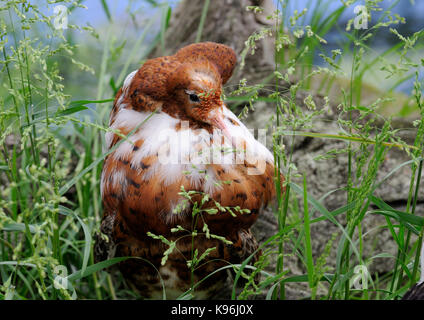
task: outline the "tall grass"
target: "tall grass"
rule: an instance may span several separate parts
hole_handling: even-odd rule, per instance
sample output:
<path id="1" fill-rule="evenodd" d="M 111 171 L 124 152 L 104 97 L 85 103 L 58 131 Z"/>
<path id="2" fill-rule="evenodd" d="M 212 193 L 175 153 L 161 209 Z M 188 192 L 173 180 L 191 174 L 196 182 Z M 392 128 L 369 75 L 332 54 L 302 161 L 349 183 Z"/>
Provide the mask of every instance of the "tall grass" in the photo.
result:
<path id="1" fill-rule="evenodd" d="M 422 165 L 423 140 L 422 135 L 422 99 L 418 72 L 422 71 L 422 63 L 406 58 L 409 50 L 413 50 L 423 32 L 418 32 L 409 38 L 399 35 L 395 29 L 390 30 L 400 38 L 399 49 L 400 60 L 396 66 L 384 66 L 395 70 L 388 78 L 402 71 L 417 72 L 414 94 L 416 106 L 421 115 L 421 120 L 417 121 L 417 136 L 413 146 L 408 146 L 399 140 L 390 120 L 385 120 L 381 128 L 374 125 L 375 118 L 379 117 L 377 108 L 384 99 L 379 99 L 370 106 L 361 106 L 364 74 L 369 71 L 370 65 L 362 66 L 362 57 L 373 50 L 367 45 L 377 30 L 395 25 L 405 21 L 401 17 L 394 15 L 389 10 L 383 13 L 377 23 L 364 32 L 353 31 L 345 34 L 351 42 L 346 48 L 353 50 L 349 90 L 341 92 L 342 99 L 341 110 L 338 121 L 343 134 L 333 135 L 332 138 L 347 140 L 347 148 L 343 151 L 347 153 L 348 162 L 346 186 L 346 205 L 335 211 L 345 213 L 346 225 L 340 225 L 322 205 L 306 194 L 306 179 L 303 186 L 304 210 L 304 224 L 302 232 L 305 248 L 296 252 L 305 264 L 312 298 L 316 298 L 316 287 L 312 280 L 315 272 L 314 263 L 311 256 L 311 237 L 308 210 L 308 202 L 315 206 L 316 210 L 340 227 L 341 237 L 337 245 L 337 259 L 334 272 L 326 275 L 320 280 L 330 282 L 325 298 L 331 299 L 370 298 L 369 286 L 362 286 L 363 290 L 352 289 L 351 281 L 356 264 L 366 266 L 367 257 L 363 257 L 361 230 L 372 203 L 382 210 L 375 213 L 386 215 L 396 211 L 374 195 L 377 185 L 377 174 L 389 149 L 396 146 L 389 141 L 395 141 L 414 159 L 406 209 L 406 214 L 414 214 L 416 210 L 411 210 L 411 200 L 416 204 L 422 173 L 416 174 L 418 162 Z M 304 15 L 305 11 L 291 18 L 291 27 L 295 27 L 294 35 L 302 35 L 292 43 L 288 41 L 285 34 L 279 34 L 283 28 L 277 28 L 276 43 L 282 37 L 286 44 L 305 54 L 300 54 L 280 68 L 276 61 L 276 73 L 281 80 L 285 80 L 290 91 L 290 95 L 277 96 L 276 135 L 292 139 L 296 135 L 312 136 L 325 138 L 325 135 L 302 132 L 298 132 L 303 128 L 311 128 L 313 119 L 325 109 L 318 111 L 312 99 L 305 99 L 304 103 L 313 112 L 306 112 L 296 105 L 294 93 L 301 87 L 308 89 L 310 85 L 310 79 L 318 73 L 323 73 L 333 77 L 339 70 L 339 63 L 335 59 L 342 52 L 333 50 L 332 56 L 320 55 L 328 64 L 331 69 L 312 70 L 312 60 L 317 44 L 325 44 L 324 36 L 347 7 L 342 6 L 325 18 L 319 8 L 315 8 L 311 26 L 295 26 L 296 22 Z M 391 275 L 391 281 L 389 297 L 395 297 L 416 280 L 416 268 L 419 255 L 420 245 L 410 248 L 409 243 L 412 232 L 417 234 L 423 229 L 422 218 L 416 220 L 415 226 L 405 230 L 405 222 L 400 217 L 394 218 L 400 225 L 394 225 L 387 217 L 387 227 L 398 241 L 398 252 L 395 269 Z M 291 160 L 294 149 L 290 148 L 284 157 L 287 170 L 287 191 L 284 195 L 284 200 L 278 200 L 279 210 L 284 213 L 277 217 L 284 222 L 288 213 L 290 190 L 297 190 L 301 196 L 301 187 L 293 188 L 294 184 L 291 180 Z M 290 75 L 285 71 L 289 67 L 293 67 L 292 72 L 298 72 L 301 80 L 294 84 L 287 83 Z M 366 3 L 368 12 L 379 11 L 378 1 Z M 415 259 L 413 275 L 409 272 L 408 265 L 413 255 Z M 284 11 L 289 1 L 279 1 Z M 280 289 L 280 297 L 284 297 L 284 285 Z M 381 288 L 373 288 L 374 297 Z M 277 271 L 281 271 L 282 265 L 277 263 Z M 358 241 L 353 237 L 356 230 L 358 234 Z M 403 277 L 404 273 L 408 274 L 408 282 Z M 277 156 L 275 165 L 279 166 L 279 157 Z M 278 144 L 274 143 L 274 151 L 278 149 Z M 280 242 L 280 256 L 283 247 Z M 280 87 L 277 80 L 276 91 Z M 320 3 L 324 11 L 326 6 Z M 347 25 L 353 24 L 353 18 Z M 370 277 L 361 281 L 370 281 Z M 282 141 L 274 138 L 274 142 Z M 423 239 L 419 238 L 417 244 Z M 392 8 L 398 3 L 393 3 Z"/>
<path id="2" fill-rule="evenodd" d="M 421 79 L 423 61 L 416 58 L 423 32 L 407 37 L 398 33 L 395 28 L 404 19 L 387 11 L 366 30 L 342 30 L 346 41 L 342 49 L 327 52 L 325 39 L 329 31 L 336 28 L 343 13 L 352 9 L 353 1 L 345 1 L 335 11 L 327 13 L 331 1 L 310 1 L 312 16 L 307 26 L 306 11 L 289 15 L 290 0 L 279 1 L 273 19 L 275 26 L 259 31 L 247 40 L 242 58 L 254 51 L 255 42 L 274 33 L 276 48 L 274 72 L 259 85 L 242 83 L 238 91 L 228 94 L 228 102 L 243 103 L 248 107 L 258 101 L 272 103 L 273 152 L 275 160 L 277 192 L 285 187 L 285 193 L 278 192 L 275 211 L 279 231 L 261 244 L 263 255 L 254 266 L 248 265 L 253 255 L 239 265 L 231 265 L 216 271 L 235 270 L 232 299 L 244 299 L 259 294 L 268 299 L 286 299 L 286 283 L 307 285 L 310 299 L 398 299 L 419 277 L 418 264 L 423 237 L 424 219 L 416 213 L 423 164 L 424 136 L 424 112 Z M 2 72 L 0 107 L 0 299 L 113 299 L 138 297 L 126 284 L 118 272 L 113 277 L 103 270 L 127 258 L 114 258 L 94 265 L 92 249 L 94 233 L 98 230 L 102 212 L 99 188 L 102 161 L 111 151 L 103 152 L 103 135 L 107 131 L 108 115 L 113 97 L 132 67 L 137 68 L 157 45 L 164 50 L 171 9 L 169 5 L 148 1 L 156 7 L 156 15 L 146 20 L 135 42 L 119 42 L 112 31 L 120 25 L 107 1 L 100 1 L 109 25 L 100 35 L 90 27 L 69 25 L 69 29 L 87 34 L 95 45 L 87 48 L 69 33 L 56 29 L 44 7 L 35 1 L 9 1 L 0 6 L 0 61 Z M 322 203 L 334 190 L 317 199 L 311 196 L 308 177 L 297 169 L 293 159 L 295 138 L 299 136 L 339 140 L 345 143 L 343 150 L 332 150 L 321 158 L 344 156 L 348 158 L 346 183 L 337 187 L 345 192 L 346 203 L 331 211 Z M 366 74 L 373 71 L 377 59 L 383 65 L 382 71 L 398 85 L 414 76 L 414 89 L 409 100 L 417 117 L 414 124 L 417 134 L 412 146 L 400 139 L 390 120 L 379 115 L 391 92 L 381 92 L 381 98 L 368 105 L 363 105 Z M 366 269 L 373 259 L 392 259 L 388 253 L 382 251 L 369 258 L 363 251 L 363 227 L 371 214 L 381 215 L 387 223 L 379 227 L 389 230 L 397 247 L 394 269 L 385 275 L 366 274 L 361 287 L 351 285 L 358 275 L 358 266 Z M 395 209 L 377 196 L 376 189 L 405 167 L 410 168 L 411 176 L 405 212 Z M 68 94 L 67 86 L 79 86 L 60 76 L 67 71 L 63 61 L 82 76 L 96 80 L 90 95 L 76 98 Z M 374 60 L 365 63 L 365 57 L 374 53 L 370 43 L 379 29 L 390 29 L 399 39 L 398 43 Z M 313 252 L 314 225 L 324 221 L 336 225 L 339 232 L 330 236 L 323 252 Z M 411 159 L 397 166 L 380 181 L 377 177 L 386 156 L 394 148 L 401 148 Z M 339 105 L 335 119 L 341 132 L 328 133 L 314 132 L 314 121 L 331 110 L 331 105 Z M 98 62 L 88 67 L 80 53 L 101 47 Z M 205 0 L 195 40 L 205 40 L 202 33 L 210 2 Z M 324 95 L 325 106 L 316 105 L 313 94 L 307 94 L 301 107 L 298 102 L 299 93 L 306 90 Z M 296 259 L 304 265 L 304 274 L 292 274 L 287 259 Z M 337 98 L 328 94 L 342 77 L 349 83 L 348 87 L 338 89 Z M 56 1 L 67 5 L 71 12 L 80 8 L 84 2 Z M 366 1 L 369 12 L 378 13 L 380 1 Z M 192 288 L 180 298 L 191 298 L 200 283 L 192 283 Z M 191 269 L 202 259 L 192 250 Z M 316 67 L 313 63 L 319 54 L 327 67 Z M 242 276 L 246 280 L 241 292 L 235 289 Z M 260 284 L 252 280 L 259 272 L 263 275 Z M 395 63 L 384 58 L 395 54 L 399 60 Z M 340 65 L 350 63 L 349 73 L 344 72 Z M 286 181 L 280 181 L 279 171 L 285 172 Z M 320 82 L 319 88 L 311 88 L 317 78 Z M 269 268 L 271 260 L 276 260 L 274 271 Z M 336 261 L 329 260 L 334 249 Z M 262 10 L 251 6 L 252 11 Z"/>

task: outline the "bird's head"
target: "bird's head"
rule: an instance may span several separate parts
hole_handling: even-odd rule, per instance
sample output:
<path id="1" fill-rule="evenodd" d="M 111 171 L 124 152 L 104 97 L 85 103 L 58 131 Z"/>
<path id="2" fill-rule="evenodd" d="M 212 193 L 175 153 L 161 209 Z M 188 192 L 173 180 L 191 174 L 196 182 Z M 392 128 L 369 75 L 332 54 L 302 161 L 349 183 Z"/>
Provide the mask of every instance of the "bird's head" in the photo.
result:
<path id="1" fill-rule="evenodd" d="M 223 109 L 224 103 L 221 98 L 222 94 L 222 87 L 228 80 L 231 76 L 236 62 L 236 56 L 234 51 L 230 47 L 220 44 L 208 42 L 189 45 L 179 50 L 174 56 L 181 64 L 169 76 L 167 80 L 167 90 L 169 95 L 173 96 L 186 116 L 199 122 L 204 123 L 221 130 L 229 138 L 229 132 L 224 122 Z"/>
<path id="2" fill-rule="evenodd" d="M 228 133 L 223 120 L 223 109 L 224 103 L 221 97 L 222 93 L 222 78 L 217 67 L 207 59 L 200 59 L 195 61 L 184 63 L 173 72 L 168 79 L 168 92 L 175 100 L 186 116 L 199 122 L 208 124 L 215 128 L 222 130 L 224 134 Z"/>
<path id="3" fill-rule="evenodd" d="M 221 98 L 222 87 L 231 76 L 237 60 L 234 50 L 227 46 L 211 42 L 204 42 L 190 45 L 182 48 L 173 55 L 149 60 L 140 68 L 131 83 L 129 90 L 133 107 L 138 110 L 147 110 L 151 111 L 161 106 L 163 111 L 168 113 L 172 116 L 180 116 L 200 122 L 222 130 L 226 136 L 228 132 L 223 120 L 223 108 L 224 104 Z"/>

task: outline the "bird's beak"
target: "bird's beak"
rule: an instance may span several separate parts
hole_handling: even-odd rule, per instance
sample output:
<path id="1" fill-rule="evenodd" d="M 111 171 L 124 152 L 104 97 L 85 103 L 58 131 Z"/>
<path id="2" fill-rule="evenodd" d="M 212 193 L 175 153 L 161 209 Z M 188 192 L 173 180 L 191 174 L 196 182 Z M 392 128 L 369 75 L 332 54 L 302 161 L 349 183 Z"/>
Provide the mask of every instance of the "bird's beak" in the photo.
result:
<path id="1" fill-rule="evenodd" d="M 227 138 L 232 146 L 235 147 L 235 141 L 233 141 L 233 138 L 227 126 L 224 121 L 224 117 L 222 113 L 221 112 L 217 112 L 209 118 L 209 120 L 210 124 L 217 128 L 221 130 L 223 135 Z"/>

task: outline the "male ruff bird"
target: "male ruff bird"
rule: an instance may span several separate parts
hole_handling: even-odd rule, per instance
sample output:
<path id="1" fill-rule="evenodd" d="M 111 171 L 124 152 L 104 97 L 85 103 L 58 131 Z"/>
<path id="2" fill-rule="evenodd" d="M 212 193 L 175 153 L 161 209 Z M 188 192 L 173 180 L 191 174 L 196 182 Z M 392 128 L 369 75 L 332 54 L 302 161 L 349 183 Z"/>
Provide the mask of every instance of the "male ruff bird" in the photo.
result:
<path id="1" fill-rule="evenodd" d="M 231 76 L 236 63 L 235 51 L 225 45 L 209 42 L 187 45 L 174 55 L 147 60 L 138 71 L 129 74 L 115 98 L 109 124 L 111 131 L 106 134 L 107 149 L 113 150 L 104 161 L 101 182 L 101 190 L 104 212 L 101 227 L 101 235 L 97 237 L 95 249 L 96 262 L 113 257 L 134 257 L 119 263 L 119 268 L 127 282 L 145 298 L 161 299 L 165 288 L 166 298 L 176 298 L 201 281 L 192 294 L 198 299 L 211 298 L 222 288 L 227 275 L 226 270 L 210 274 L 222 267 L 240 263 L 254 253 L 251 263 L 258 257 L 258 245 L 250 230 L 261 211 L 276 196 L 274 158 L 265 146 L 256 140 L 252 134 L 222 101 L 222 87 Z M 203 260 L 192 268 L 194 258 Z M 193 217 L 194 207 L 199 214 Z"/>

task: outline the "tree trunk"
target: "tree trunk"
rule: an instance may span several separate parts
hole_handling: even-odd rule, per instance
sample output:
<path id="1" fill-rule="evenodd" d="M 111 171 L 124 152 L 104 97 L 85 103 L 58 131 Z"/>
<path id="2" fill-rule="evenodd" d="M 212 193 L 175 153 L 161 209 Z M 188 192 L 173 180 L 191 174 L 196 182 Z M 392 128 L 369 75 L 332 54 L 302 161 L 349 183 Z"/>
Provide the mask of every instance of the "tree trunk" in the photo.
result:
<path id="1" fill-rule="evenodd" d="M 250 35 L 264 27 L 273 25 L 274 21 L 265 18 L 274 12 L 273 0 L 211 0 L 208 9 L 202 32 L 200 41 L 210 41 L 224 44 L 229 46 L 234 49 L 240 62 L 240 55 L 245 46 L 245 42 Z M 196 38 L 203 8 L 206 1 L 198 1 L 182 0 L 173 13 L 171 18 L 169 27 L 166 33 L 165 42 L 166 46 L 164 49 L 160 44 L 151 55 L 152 57 L 173 54 L 180 48 L 192 43 L 196 42 Z M 237 67 L 228 85 L 237 85 L 242 77 L 248 80 L 254 82 L 261 80 L 270 74 L 274 69 L 274 50 L 273 39 L 267 38 L 258 42 L 258 46 L 255 55 L 248 54 L 246 58 L 246 65 L 244 70 Z M 264 8 L 264 12 L 255 14 L 251 11 L 247 11 L 245 7 L 259 5 Z"/>

